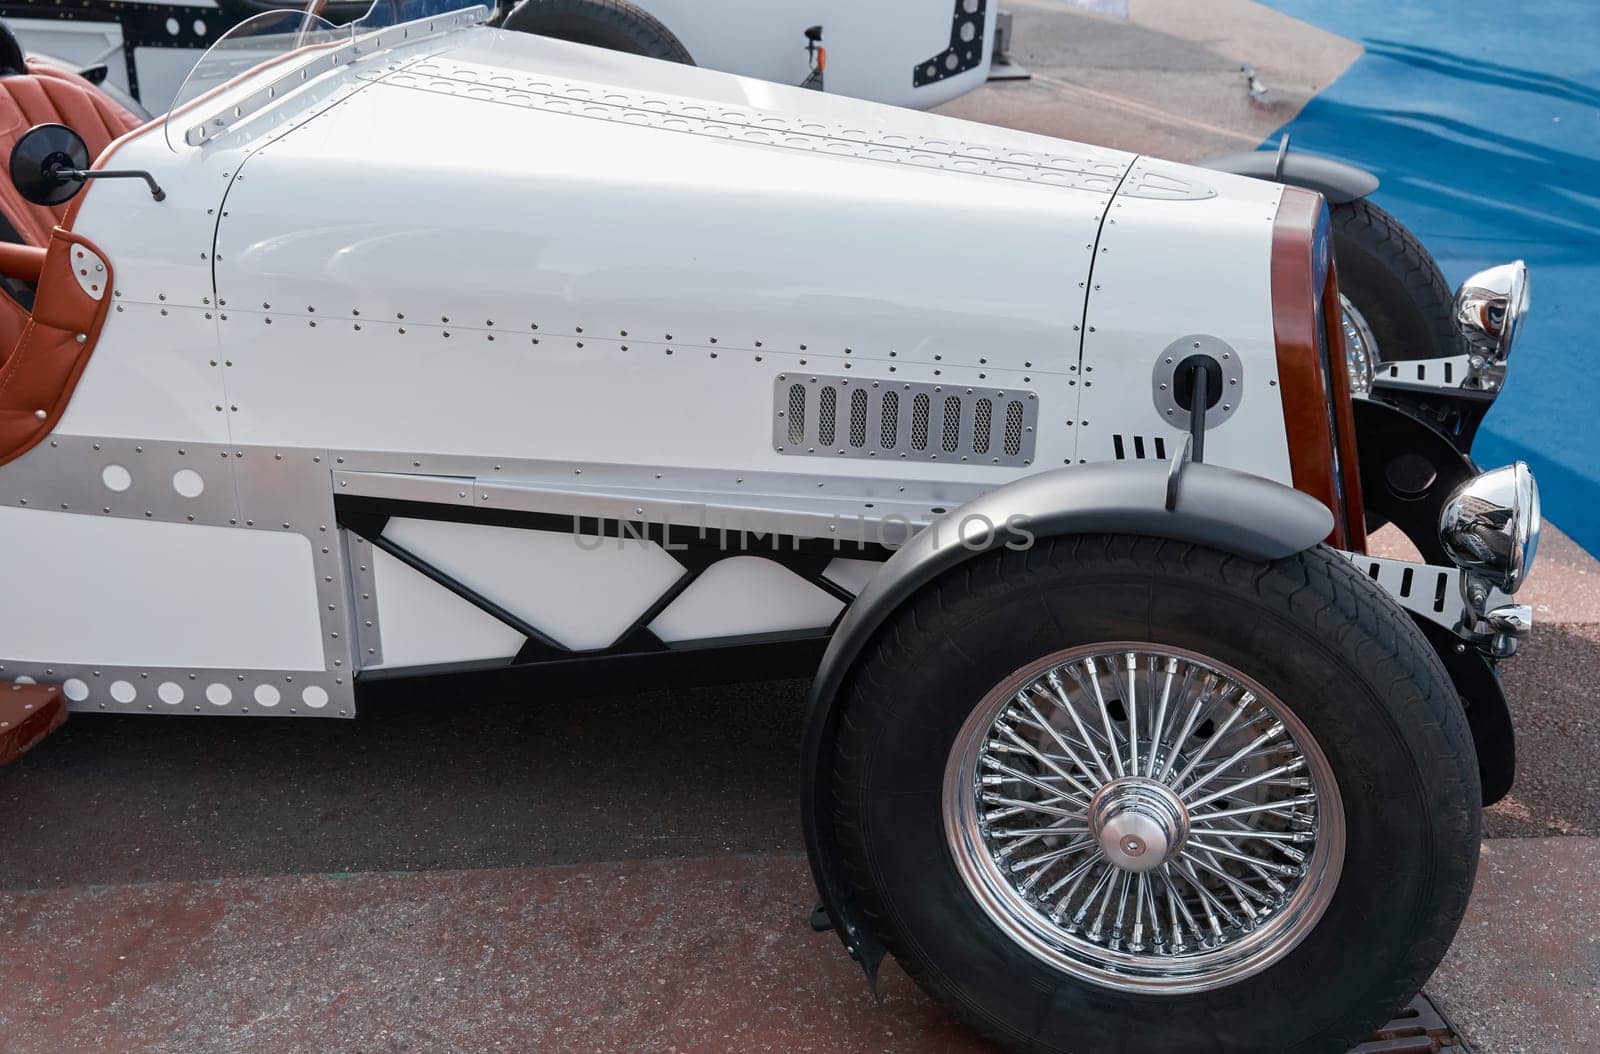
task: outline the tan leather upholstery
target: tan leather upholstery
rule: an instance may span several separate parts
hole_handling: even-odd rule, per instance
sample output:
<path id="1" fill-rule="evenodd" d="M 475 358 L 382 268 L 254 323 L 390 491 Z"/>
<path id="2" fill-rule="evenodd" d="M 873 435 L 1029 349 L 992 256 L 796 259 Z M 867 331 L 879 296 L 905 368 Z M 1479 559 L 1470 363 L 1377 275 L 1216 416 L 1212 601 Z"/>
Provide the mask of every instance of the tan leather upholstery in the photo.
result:
<path id="1" fill-rule="evenodd" d="M 106 255 L 86 239 L 59 226 L 52 233 L 32 310 L 11 353 L 0 367 L 0 465 L 26 452 L 55 427 L 95 346 L 111 302 L 112 266 Z M 104 262 L 105 274 L 95 282 L 89 263 L 96 258 Z M 87 277 L 81 283 L 79 270 Z"/>
<path id="2" fill-rule="evenodd" d="M 29 62 L 27 74 L 0 75 L 0 157 L 5 158 L 5 167 L 0 167 L 0 211 L 24 244 L 42 248 L 49 243 L 53 229 L 66 218 L 68 205 L 38 206 L 23 199 L 9 180 L 8 169 L 11 150 L 19 138 L 37 123 L 63 123 L 84 138 L 91 160 L 99 156 L 112 140 L 141 124 L 136 117 L 77 74 Z M 27 311 L 10 296 L 0 291 L 0 362 L 4 361 L 20 339 L 28 318 Z M 6 260 L 0 260 L 0 272 L 25 281 L 36 279 L 14 272 Z"/>

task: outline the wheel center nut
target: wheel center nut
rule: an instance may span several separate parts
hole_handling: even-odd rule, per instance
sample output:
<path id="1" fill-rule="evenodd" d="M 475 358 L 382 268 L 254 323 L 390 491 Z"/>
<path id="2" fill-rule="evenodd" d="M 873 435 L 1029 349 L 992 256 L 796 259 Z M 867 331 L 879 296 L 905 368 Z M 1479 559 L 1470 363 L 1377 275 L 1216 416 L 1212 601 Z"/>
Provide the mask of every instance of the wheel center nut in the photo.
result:
<path id="1" fill-rule="evenodd" d="M 1124 777 L 1101 786 L 1090 803 L 1089 816 L 1092 830 L 1106 858 L 1117 867 L 1134 872 L 1149 872 L 1170 859 L 1180 850 L 1188 834 L 1188 817 L 1182 803 L 1172 791 L 1156 781 L 1140 777 Z"/>

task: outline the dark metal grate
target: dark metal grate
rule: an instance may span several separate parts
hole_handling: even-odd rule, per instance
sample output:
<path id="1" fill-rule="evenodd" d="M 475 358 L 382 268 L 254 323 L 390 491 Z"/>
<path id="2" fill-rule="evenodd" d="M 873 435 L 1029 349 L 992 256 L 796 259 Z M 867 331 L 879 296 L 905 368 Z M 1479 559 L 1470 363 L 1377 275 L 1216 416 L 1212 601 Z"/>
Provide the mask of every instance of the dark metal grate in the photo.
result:
<path id="1" fill-rule="evenodd" d="M 1432 1054 L 1464 1052 L 1467 1046 L 1425 995 L 1419 993 L 1408 1005 L 1398 1012 L 1392 1020 L 1377 1030 L 1372 1039 L 1355 1047 L 1349 1054 Z"/>
<path id="2" fill-rule="evenodd" d="M 880 445 L 886 449 L 892 449 L 896 446 L 899 410 L 899 393 L 895 391 L 886 391 L 883 397 L 880 436 Z"/>

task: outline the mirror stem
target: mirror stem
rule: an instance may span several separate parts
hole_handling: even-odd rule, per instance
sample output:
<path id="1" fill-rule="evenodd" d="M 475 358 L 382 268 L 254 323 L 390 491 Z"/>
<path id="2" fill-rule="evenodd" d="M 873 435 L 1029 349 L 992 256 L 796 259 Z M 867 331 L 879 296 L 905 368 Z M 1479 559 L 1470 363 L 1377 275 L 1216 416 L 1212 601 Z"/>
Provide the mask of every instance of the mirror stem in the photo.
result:
<path id="1" fill-rule="evenodd" d="M 84 180 L 102 178 L 141 178 L 146 182 L 155 201 L 164 201 L 166 197 L 164 190 L 158 185 L 150 173 L 140 170 L 89 170 L 56 168 L 52 170 L 58 181 L 64 182 L 74 179 Z"/>

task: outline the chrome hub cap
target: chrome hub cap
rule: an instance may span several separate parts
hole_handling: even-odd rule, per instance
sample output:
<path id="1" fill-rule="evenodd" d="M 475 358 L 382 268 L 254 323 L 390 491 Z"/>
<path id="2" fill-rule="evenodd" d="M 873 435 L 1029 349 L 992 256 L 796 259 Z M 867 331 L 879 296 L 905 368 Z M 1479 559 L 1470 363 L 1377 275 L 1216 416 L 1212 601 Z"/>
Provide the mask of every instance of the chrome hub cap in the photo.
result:
<path id="1" fill-rule="evenodd" d="M 1284 703 L 1239 671 L 1194 652 L 1142 643 L 1112 643 L 1060 651 L 1018 671 L 984 697 L 958 735 L 946 767 L 943 818 L 952 856 L 969 891 L 999 928 L 1032 955 L 1075 977 L 1124 991 L 1198 992 L 1223 987 L 1263 970 L 1297 945 L 1319 922 L 1337 886 L 1345 844 L 1343 808 L 1330 765 L 1304 725 Z"/>
<path id="2" fill-rule="evenodd" d="M 1188 833 L 1188 817 L 1181 800 L 1162 783 L 1138 777 L 1128 777 L 1110 782 L 1100 788 L 1090 803 L 1089 816 L 1092 831 L 1106 859 L 1119 868 L 1138 873 L 1152 871 L 1176 855 Z"/>

